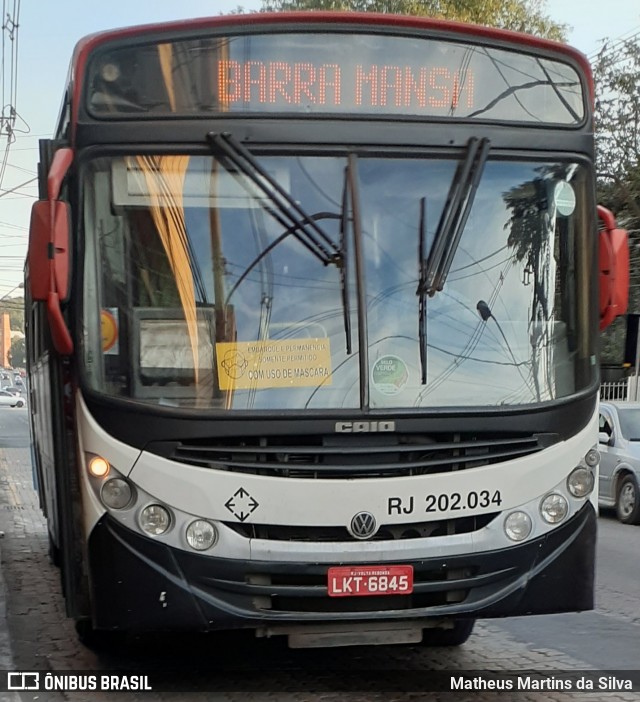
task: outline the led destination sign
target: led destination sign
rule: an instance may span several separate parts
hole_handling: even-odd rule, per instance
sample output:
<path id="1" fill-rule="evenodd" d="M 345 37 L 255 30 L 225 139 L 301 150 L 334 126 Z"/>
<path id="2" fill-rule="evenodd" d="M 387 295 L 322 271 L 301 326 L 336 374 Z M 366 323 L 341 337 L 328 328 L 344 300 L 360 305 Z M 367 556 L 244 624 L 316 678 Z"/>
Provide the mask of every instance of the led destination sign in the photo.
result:
<path id="1" fill-rule="evenodd" d="M 387 34 L 324 33 L 277 33 L 203 37 L 148 44 L 104 49 L 89 62 L 86 96 L 89 111 L 97 119 L 121 116 L 152 119 L 168 116 L 210 116 L 218 113 L 253 114 L 271 113 L 299 115 L 334 114 L 349 116 L 402 116 L 423 118 L 478 119 L 570 125 L 580 124 L 584 114 L 584 90 L 576 70 L 567 63 L 519 51 L 421 36 L 395 36 Z"/>
<path id="2" fill-rule="evenodd" d="M 372 111 L 387 107 L 413 109 L 456 110 L 462 101 L 468 110 L 474 107 L 474 79 L 471 71 L 461 77 L 461 73 L 444 66 L 416 68 L 412 66 L 351 64 L 346 67 L 336 63 L 315 65 L 307 62 L 261 61 L 219 61 L 218 66 L 219 97 L 222 103 L 232 108 L 236 105 L 275 105 L 299 107 L 311 106 L 332 107 L 339 111 L 351 107 L 367 108 Z"/>

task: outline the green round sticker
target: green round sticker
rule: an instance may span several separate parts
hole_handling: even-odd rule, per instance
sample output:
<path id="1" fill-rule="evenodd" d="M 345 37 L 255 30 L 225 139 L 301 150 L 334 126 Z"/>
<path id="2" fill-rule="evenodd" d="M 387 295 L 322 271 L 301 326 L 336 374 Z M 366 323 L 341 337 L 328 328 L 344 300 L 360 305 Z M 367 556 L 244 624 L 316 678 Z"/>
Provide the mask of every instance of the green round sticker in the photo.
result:
<path id="1" fill-rule="evenodd" d="M 576 204 L 576 198 L 574 189 L 567 181 L 561 181 L 556 186 L 554 196 L 558 214 L 569 217 L 574 212 Z"/>
<path id="2" fill-rule="evenodd" d="M 372 369 L 372 386 L 379 392 L 385 395 L 393 395 L 397 394 L 404 388 L 407 383 L 409 374 L 407 367 L 404 361 L 398 357 L 393 355 L 385 355 L 376 360 Z"/>

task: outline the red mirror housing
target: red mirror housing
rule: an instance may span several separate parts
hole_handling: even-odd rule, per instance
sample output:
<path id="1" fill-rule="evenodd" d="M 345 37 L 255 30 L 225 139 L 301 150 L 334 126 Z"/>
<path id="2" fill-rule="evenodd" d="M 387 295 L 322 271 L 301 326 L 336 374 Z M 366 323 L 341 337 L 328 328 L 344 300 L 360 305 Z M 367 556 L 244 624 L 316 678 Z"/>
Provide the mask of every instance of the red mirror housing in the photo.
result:
<path id="1" fill-rule="evenodd" d="M 37 201 L 32 208 L 27 259 L 28 261 L 31 298 L 35 301 L 46 301 L 50 290 L 55 290 L 61 302 L 65 302 L 69 292 L 70 250 L 70 209 L 67 203 L 60 201 Z"/>
<path id="2" fill-rule="evenodd" d="M 599 285 L 600 331 L 608 327 L 616 317 L 625 314 L 628 306 L 629 284 L 629 258 L 628 235 L 625 230 L 618 229 L 615 218 L 611 212 L 603 207 L 598 206 L 598 215 L 604 226 L 599 235 Z"/>
<path id="3" fill-rule="evenodd" d="M 50 260 L 48 256 L 48 247 L 51 231 L 51 209 L 49 201 L 38 201 L 33 204 L 31 214 L 27 260 L 29 272 L 29 283 L 31 299 L 35 301 L 46 301 L 50 287 Z"/>
<path id="4" fill-rule="evenodd" d="M 56 349 L 61 355 L 69 355 L 73 350 L 73 343 L 64 319 L 60 304 L 66 301 L 69 295 L 70 255 L 71 257 L 71 214 L 69 204 L 58 199 L 64 178 L 73 160 L 73 149 L 61 148 L 54 154 L 47 180 L 47 189 L 48 199 L 34 203 L 32 210 L 27 258 L 31 299 L 35 301 L 46 302 L 49 323 L 53 342 Z"/>

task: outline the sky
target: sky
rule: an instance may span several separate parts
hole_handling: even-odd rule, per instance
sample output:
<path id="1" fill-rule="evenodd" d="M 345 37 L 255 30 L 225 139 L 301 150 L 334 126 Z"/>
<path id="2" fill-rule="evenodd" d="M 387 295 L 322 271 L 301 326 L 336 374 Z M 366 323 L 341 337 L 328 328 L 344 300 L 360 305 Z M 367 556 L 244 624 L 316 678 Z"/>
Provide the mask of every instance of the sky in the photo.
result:
<path id="1" fill-rule="evenodd" d="M 3 100 L 7 116 L 7 105 L 13 104 L 18 114 L 14 128 L 15 140 L 8 147 L 8 156 L 0 184 L 0 298 L 18 296 L 26 250 L 31 205 L 37 196 L 36 182 L 26 182 L 35 179 L 38 155 L 38 139 L 50 137 L 55 127 L 73 48 L 79 38 L 94 32 L 117 27 L 176 19 L 210 16 L 228 12 L 241 5 L 248 11 L 260 9 L 262 3 L 258 0 L 111 0 L 107 2 L 83 0 L 9 0 L 3 5 L 16 25 L 11 42 L 8 29 L 13 23 L 4 19 L 2 76 Z M 640 0 L 608 0 L 604 3 L 585 0 L 547 0 L 546 12 L 553 20 L 569 25 L 568 42 L 591 58 L 607 39 L 615 41 L 640 34 Z M 17 55 L 15 91 L 9 91 L 12 53 Z M 7 150 L 7 135 L 4 129 L 0 135 L 0 152 L 4 156 Z"/>

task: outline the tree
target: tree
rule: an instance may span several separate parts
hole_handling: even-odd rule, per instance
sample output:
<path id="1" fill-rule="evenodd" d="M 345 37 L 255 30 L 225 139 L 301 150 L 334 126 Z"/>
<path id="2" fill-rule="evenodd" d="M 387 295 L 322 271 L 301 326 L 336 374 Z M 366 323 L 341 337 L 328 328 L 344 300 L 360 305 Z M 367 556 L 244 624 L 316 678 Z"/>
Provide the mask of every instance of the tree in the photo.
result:
<path id="1" fill-rule="evenodd" d="M 640 182 L 640 39 L 636 38 L 610 45 L 605 44 L 600 51 L 594 63 L 594 75 L 596 87 L 596 121 L 598 128 L 596 139 L 598 150 L 598 173 L 604 178 L 617 180 L 617 185 L 627 205 L 635 210 L 635 216 L 640 217 L 640 205 L 637 201 L 637 187 Z M 624 187 L 620 184 L 630 179 L 632 197 L 628 198 L 629 193 L 624 193 Z"/>
<path id="2" fill-rule="evenodd" d="M 630 297 L 629 312 L 640 312 L 640 39 L 637 35 L 630 39 L 612 44 L 604 44 L 594 63 L 594 75 L 596 91 L 596 143 L 598 186 L 598 201 L 614 212 L 620 225 L 628 230 L 630 238 L 631 262 Z M 625 319 L 618 319 L 602 336 L 602 359 L 606 362 L 620 365 L 623 355 L 625 328 Z"/>
<path id="3" fill-rule="evenodd" d="M 8 353 L 8 360 L 13 368 L 24 368 L 26 364 L 26 359 L 25 340 L 23 336 L 19 338 L 13 338 L 10 349 Z"/>
<path id="4" fill-rule="evenodd" d="M 561 41 L 566 38 L 567 26 L 551 20 L 544 11 L 546 0 L 262 0 L 261 12 L 274 11 L 315 10 L 338 11 L 377 12 L 421 16 L 459 21 L 530 33 L 538 36 Z"/>

